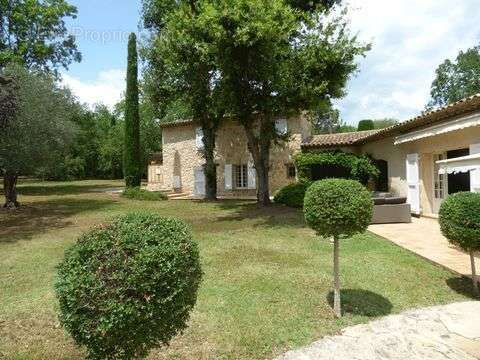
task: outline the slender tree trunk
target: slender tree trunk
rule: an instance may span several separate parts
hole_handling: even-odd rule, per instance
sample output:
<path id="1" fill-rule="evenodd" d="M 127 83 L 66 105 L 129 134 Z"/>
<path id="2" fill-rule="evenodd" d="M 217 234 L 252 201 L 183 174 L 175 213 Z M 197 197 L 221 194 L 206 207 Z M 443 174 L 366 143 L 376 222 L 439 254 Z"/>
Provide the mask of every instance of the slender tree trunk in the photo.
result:
<path id="1" fill-rule="evenodd" d="M 470 256 L 472 273 L 473 289 L 475 296 L 477 296 L 477 298 L 480 294 L 476 274 L 475 260 L 474 253 L 473 251 L 470 251 Z"/>
<path id="2" fill-rule="evenodd" d="M 17 180 L 18 176 L 7 172 L 4 175 L 4 185 L 5 201 L 4 208 L 13 209 L 14 209 L 20 206 L 17 200 L 17 195 L 16 188 Z"/>
<path id="3" fill-rule="evenodd" d="M 214 156 L 216 131 L 215 127 L 212 123 L 208 126 L 203 126 L 203 131 L 204 139 L 203 137 L 204 147 L 204 156 L 206 162 L 204 166 L 205 182 L 206 193 L 205 198 L 206 200 L 213 201 L 217 199 L 217 174 L 215 160 Z"/>
<path id="4" fill-rule="evenodd" d="M 338 236 L 334 236 L 334 312 L 337 317 L 342 317 L 341 310 L 340 286 L 340 277 L 339 254 L 339 240 Z"/>

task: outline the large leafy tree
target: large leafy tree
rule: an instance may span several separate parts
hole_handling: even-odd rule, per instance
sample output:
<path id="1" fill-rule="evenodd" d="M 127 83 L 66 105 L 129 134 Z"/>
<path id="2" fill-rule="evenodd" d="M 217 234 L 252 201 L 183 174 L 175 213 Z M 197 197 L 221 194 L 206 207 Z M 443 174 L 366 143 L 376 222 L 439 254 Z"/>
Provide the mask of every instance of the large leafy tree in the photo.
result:
<path id="1" fill-rule="evenodd" d="M 299 114 L 303 112 L 314 113 L 329 106 L 332 99 L 342 97 L 345 93 L 345 85 L 350 76 L 357 68 L 355 61 L 357 55 L 363 55 L 369 47 L 358 43 L 356 37 L 349 35 L 343 11 L 331 12 L 333 3 L 274 0 L 267 2 L 260 0 L 224 0 L 217 2 L 218 15 L 212 17 L 208 23 L 213 31 L 218 51 L 218 65 L 222 78 L 223 97 L 228 105 L 228 112 L 234 114 L 244 129 L 248 144 L 248 148 L 253 158 L 258 180 L 257 199 L 260 204 L 266 205 L 270 203 L 269 179 L 270 154 L 272 145 L 286 139 L 285 135 L 276 133 L 275 120 L 279 115 Z"/>
<path id="2" fill-rule="evenodd" d="M 2 72 L 14 82 L 17 101 L 17 108 L 14 114 L 8 121 L 6 126 L 1 129 L 0 144 L 0 169 L 4 176 L 5 207 L 13 208 L 18 206 L 16 187 L 18 176 L 23 175 L 33 175 L 37 169 L 39 164 L 47 165 L 56 159 L 52 154 L 63 153 L 65 148 L 72 138 L 73 130 L 71 119 L 74 104 L 74 100 L 69 92 L 57 86 L 54 78 L 48 75 L 29 71 L 19 66 L 9 66 Z"/>
<path id="3" fill-rule="evenodd" d="M 140 123 L 139 100 L 138 77 L 138 66 L 137 43 L 136 35 L 132 33 L 129 38 L 128 47 L 127 90 L 126 88 L 125 111 L 125 126 L 124 149 L 123 158 L 124 156 L 124 175 L 127 187 L 139 187 L 141 184 L 141 171 L 142 167 L 141 163 L 140 144 Z"/>
<path id="4" fill-rule="evenodd" d="M 480 92 L 480 46 L 476 46 L 465 51 L 461 51 L 458 55 L 455 61 L 445 60 L 436 70 L 436 77 L 431 86 L 431 99 L 427 106 L 427 109 L 444 106 Z"/>
<path id="5" fill-rule="evenodd" d="M 64 0 L 0 0 L 0 68 L 11 62 L 20 63 L 30 69 L 34 68 L 54 72 L 60 67 L 67 67 L 72 61 L 81 61 L 81 55 L 77 48 L 74 36 L 69 35 L 64 21 L 65 17 L 76 17 L 77 9 Z"/>
<path id="6" fill-rule="evenodd" d="M 200 124 L 203 134 L 203 146 L 202 153 L 205 160 L 204 171 L 206 182 L 206 198 L 213 201 L 216 197 L 217 189 L 217 176 L 214 156 L 216 135 L 217 130 L 224 113 L 224 108 L 220 98 L 221 77 L 217 70 L 215 59 L 216 49 L 211 33 L 210 24 L 206 21 L 213 10 L 212 4 L 208 1 L 179 1 L 175 2 L 144 0 L 144 15 L 145 25 L 151 30 L 152 36 L 149 46 L 144 52 L 149 64 L 147 75 L 147 91 L 154 100 L 163 108 L 158 112 L 166 115 L 167 111 L 181 104 L 188 109 L 192 118 Z"/>

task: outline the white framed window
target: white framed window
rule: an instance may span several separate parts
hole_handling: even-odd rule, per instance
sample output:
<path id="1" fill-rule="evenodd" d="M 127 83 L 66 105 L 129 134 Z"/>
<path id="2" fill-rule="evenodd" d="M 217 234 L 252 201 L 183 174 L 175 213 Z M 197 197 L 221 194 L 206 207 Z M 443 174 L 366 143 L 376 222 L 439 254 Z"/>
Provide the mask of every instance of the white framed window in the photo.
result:
<path id="1" fill-rule="evenodd" d="M 248 165 L 246 164 L 242 164 L 240 165 L 233 165 L 233 173 L 234 187 L 237 189 L 247 189 L 248 187 Z"/>

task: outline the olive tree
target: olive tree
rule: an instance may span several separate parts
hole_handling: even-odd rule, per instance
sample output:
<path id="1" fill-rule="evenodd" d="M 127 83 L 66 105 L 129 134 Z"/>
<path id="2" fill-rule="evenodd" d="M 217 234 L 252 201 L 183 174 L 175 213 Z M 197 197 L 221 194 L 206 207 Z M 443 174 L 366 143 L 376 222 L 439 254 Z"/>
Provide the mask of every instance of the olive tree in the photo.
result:
<path id="1" fill-rule="evenodd" d="M 458 246 L 469 253 L 471 261 L 472 277 L 474 291 L 475 295 L 479 296 L 479 291 L 478 282 L 476 278 L 475 261 L 474 253 L 480 250 L 480 193 L 462 192 L 451 195 L 442 203 L 439 214 L 439 220 L 442 233 L 450 242 Z"/>
<path id="2" fill-rule="evenodd" d="M 4 176 L 5 207 L 10 208 L 18 207 L 16 187 L 18 176 L 34 175 L 39 166 L 45 166 L 58 159 L 56 155 L 65 151 L 72 138 L 74 130 L 71 120 L 74 104 L 73 98 L 68 91 L 59 87 L 52 76 L 45 74 L 30 71 L 18 66 L 9 66 L 3 72 L 4 77 L 11 79 L 14 89 L 16 101 L 15 111 L 5 124 L 0 130 L 0 171 Z"/>
<path id="3" fill-rule="evenodd" d="M 334 242 L 334 312 L 339 318 L 341 315 L 340 282 L 339 255 L 339 242 L 341 238 L 347 238 L 359 233 L 364 232 L 370 224 L 373 212 L 373 201 L 369 191 L 361 184 L 355 180 L 337 179 L 327 179 L 316 182 L 310 186 L 306 193 L 304 203 L 304 213 L 307 224 L 320 236 L 327 238 L 333 238 Z"/>

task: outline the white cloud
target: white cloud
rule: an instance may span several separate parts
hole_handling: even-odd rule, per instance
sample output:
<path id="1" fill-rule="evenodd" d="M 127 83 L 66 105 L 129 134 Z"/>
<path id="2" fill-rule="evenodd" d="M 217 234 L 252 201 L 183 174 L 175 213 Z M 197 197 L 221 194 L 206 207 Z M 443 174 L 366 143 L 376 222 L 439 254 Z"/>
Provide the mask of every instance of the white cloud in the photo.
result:
<path id="1" fill-rule="evenodd" d="M 114 105 L 119 102 L 125 90 L 125 71 L 116 69 L 112 69 L 99 72 L 95 81 L 83 81 L 78 78 L 65 73 L 62 76 L 62 83 L 70 89 L 80 102 L 85 103 L 91 106 L 102 103 L 112 109 L 113 109 Z"/>
<path id="2" fill-rule="evenodd" d="M 404 120 L 417 115 L 421 112 L 429 99 L 430 86 L 437 66 L 447 58 L 455 58 L 458 52 L 478 44 L 480 39 L 480 12 L 478 12 L 478 0 L 463 0 L 454 4 L 449 0 L 350 0 L 350 8 L 351 28 L 354 33 L 358 32 L 361 40 L 372 43 L 372 49 L 360 63 L 360 73 L 350 81 L 347 97 L 338 102 L 343 118 L 348 122 L 354 124 L 359 120 L 365 118 L 394 117 Z"/>

